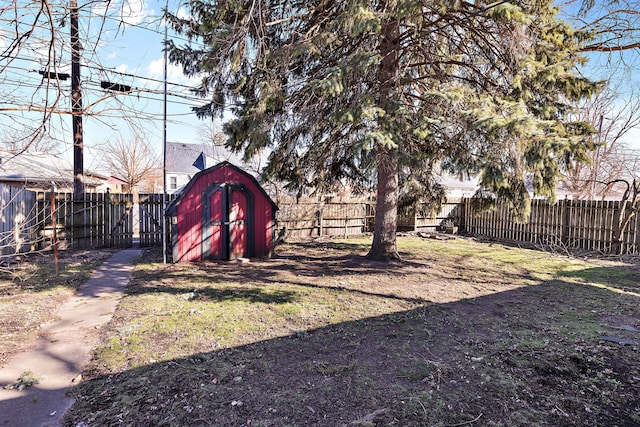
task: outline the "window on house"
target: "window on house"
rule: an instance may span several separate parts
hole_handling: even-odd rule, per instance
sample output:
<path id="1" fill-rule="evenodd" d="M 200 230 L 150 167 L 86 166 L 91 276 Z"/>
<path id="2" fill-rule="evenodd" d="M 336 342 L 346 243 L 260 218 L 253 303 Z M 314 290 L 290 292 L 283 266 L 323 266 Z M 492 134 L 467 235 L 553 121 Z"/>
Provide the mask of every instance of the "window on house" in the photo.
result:
<path id="1" fill-rule="evenodd" d="M 177 177 L 173 176 L 169 178 L 171 179 L 170 180 L 169 187 L 172 190 L 176 190 L 177 188 Z"/>

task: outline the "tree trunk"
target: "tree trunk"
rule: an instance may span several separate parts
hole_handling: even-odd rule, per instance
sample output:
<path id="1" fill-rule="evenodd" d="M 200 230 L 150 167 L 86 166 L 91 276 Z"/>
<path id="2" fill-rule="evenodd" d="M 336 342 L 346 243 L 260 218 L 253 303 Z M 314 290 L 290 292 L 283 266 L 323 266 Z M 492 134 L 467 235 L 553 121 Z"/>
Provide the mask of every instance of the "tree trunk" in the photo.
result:
<path id="1" fill-rule="evenodd" d="M 376 205 L 373 242 L 367 258 L 374 260 L 382 260 L 399 259 L 396 243 L 397 212 L 398 206 L 398 167 L 397 156 L 395 153 L 381 147 L 378 152 L 377 157 L 377 173 L 378 177 Z"/>
<path id="2" fill-rule="evenodd" d="M 396 243 L 397 213 L 398 205 L 398 157 L 396 149 L 386 146 L 378 146 L 376 155 L 377 175 L 377 193 L 373 243 L 367 257 L 374 260 L 382 260 L 399 259 Z M 386 118 L 393 117 L 396 107 L 394 101 L 394 90 L 396 86 L 399 68 L 398 52 L 400 28 L 398 19 L 391 19 L 383 23 L 379 48 L 382 58 L 377 78 L 380 86 L 380 105 L 387 114 L 378 125 L 391 134 L 393 119 Z M 387 7 L 386 2 L 382 1 L 379 6 L 382 13 Z"/>

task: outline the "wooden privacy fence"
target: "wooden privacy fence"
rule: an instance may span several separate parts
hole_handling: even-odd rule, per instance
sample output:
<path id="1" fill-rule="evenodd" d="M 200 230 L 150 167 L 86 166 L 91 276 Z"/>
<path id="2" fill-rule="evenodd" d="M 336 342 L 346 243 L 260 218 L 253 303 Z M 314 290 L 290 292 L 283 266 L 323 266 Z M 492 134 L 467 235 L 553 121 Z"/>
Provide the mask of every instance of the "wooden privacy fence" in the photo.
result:
<path id="1" fill-rule="evenodd" d="M 451 198 L 442 204 L 439 211 L 431 215 L 426 216 L 417 214 L 411 215 L 405 215 L 398 218 L 398 231 L 424 231 L 431 232 L 438 231 L 446 220 L 452 220 L 456 225 L 460 225 L 459 219 L 460 217 L 461 199 L 457 198 Z"/>
<path id="2" fill-rule="evenodd" d="M 166 223 L 166 230 L 170 230 L 169 219 L 164 217 L 163 211 L 163 207 L 174 199 L 175 195 L 167 195 L 165 205 L 163 205 L 162 198 L 163 194 L 140 194 L 138 203 L 139 229 L 138 228 L 139 243 L 141 247 L 162 246 L 162 224 L 163 218 Z M 170 239 L 168 236 L 167 243 L 170 243 Z"/>
<path id="3" fill-rule="evenodd" d="M 28 191 L 21 187 L 0 184 L 0 255 L 8 255 L 27 252 L 34 250 L 36 245 L 37 237 L 36 206 L 36 200 L 35 193 Z"/>
<path id="4" fill-rule="evenodd" d="M 139 237 L 139 245 L 143 247 L 162 245 L 162 220 L 168 221 L 163 214 L 162 194 L 140 194 L 135 201 L 132 194 L 88 193 L 78 196 L 68 193 L 55 193 L 54 205 L 56 216 L 56 234 L 61 248 L 74 248 L 78 249 L 98 247 L 124 248 L 134 246 L 134 236 Z M 37 222 L 40 233 L 40 247 L 50 246 L 53 234 L 51 216 L 52 209 L 51 192 L 38 192 Z M 174 197 L 167 194 L 167 203 Z"/>
<path id="5" fill-rule="evenodd" d="M 290 203 L 280 204 L 276 216 L 278 231 L 289 237 L 334 236 L 343 236 L 360 235 L 372 229 L 374 214 L 374 205 L 370 202 L 318 202 L 316 203 Z"/>
<path id="6" fill-rule="evenodd" d="M 471 208 L 471 199 L 463 199 L 457 220 L 464 231 L 498 239 L 529 243 L 546 247 L 561 246 L 565 248 L 580 249 L 608 254 L 636 254 L 640 252 L 638 239 L 640 235 L 638 216 L 634 216 L 625 232 L 620 232 L 618 225 L 623 205 L 621 201 L 561 200 L 554 204 L 538 199 L 532 201 L 531 213 L 527 223 L 516 223 L 512 213 L 506 204 L 500 203 L 495 210 L 475 214 Z M 627 211 L 631 207 L 626 205 Z"/>
<path id="7" fill-rule="evenodd" d="M 55 193 L 53 199 L 50 192 L 38 192 L 36 196 L 37 202 L 37 219 L 41 240 L 41 246 L 47 247 L 51 245 L 53 236 L 52 219 L 52 212 L 55 212 L 56 224 L 56 235 L 60 248 L 72 248 L 81 249 L 99 247 L 125 248 L 133 246 L 133 232 L 132 211 L 134 207 L 132 194 L 88 193 L 77 196 L 71 193 Z"/>
<path id="8" fill-rule="evenodd" d="M 604 253 L 640 254 L 640 221 L 637 216 L 632 218 L 627 229 L 621 233 L 619 225 L 621 217 L 631 212 L 629 206 L 616 201 L 582 201 L 562 200 L 554 204 L 534 199 L 528 223 L 516 223 L 513 214 L 505 204 L 499 204 L 496 210 L 479 213 L 471 212 L 471 198 L 446 202 L 438 214 L 428 217 L 417 215 L 399 218 L 399 230 L 434 231 L 449 219 L 464 232 L 492 238 L 526 243 L 547 247 L 560 246 Z M 136 204 L 131 194 L 88 193 L 76 198 L 70 193 L 56 193 L 52 203 L 55 208 L 56 234 L 62 248 L 131 247 L 134 243 L 134 236 L 139 237 L 140 246 L 160 246 L 162 242 L 162 221 L 168 221 L 163 214 L 163 203 L 161 194 L 141 194 Z M 0 185 L 0 256 L 51 248 L 53 233 L 51 192 L 34 193 L 18 187 Z M 373 230 L 374 203 L 366 201 L 348 202 L 281 203 L 277 215 L 278 232 L 290 237 L 341 236 L 359 235 Z M 166 204 L 172 200 L 174 196 L 167 196 Z"/>

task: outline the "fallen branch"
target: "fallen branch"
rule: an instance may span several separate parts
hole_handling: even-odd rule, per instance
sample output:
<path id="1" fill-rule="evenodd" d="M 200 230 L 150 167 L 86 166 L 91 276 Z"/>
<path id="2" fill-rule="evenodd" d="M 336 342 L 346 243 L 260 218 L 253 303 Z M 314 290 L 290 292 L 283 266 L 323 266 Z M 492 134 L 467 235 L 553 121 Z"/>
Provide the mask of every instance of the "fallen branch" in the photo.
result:
<path id="1" fill-rule="evenodd" d="M 207 370 L 205 368 L 201 368 L 194 366 L 186 366 L 181 364 L 174 361 L 169 361 L 169 363 L 177 366 L 181 368 L 189 370 L 190 369 L 196 370 L 202 372 Z"/>
<path id="2" fill-rule="evenodd" d="M 482 413 L 472 420 L 455 424 L 449 424 L 445 425 L 448 427 L 457 427 L 473 423 L 479 420 L 483 415 L 483 413 Z"/>

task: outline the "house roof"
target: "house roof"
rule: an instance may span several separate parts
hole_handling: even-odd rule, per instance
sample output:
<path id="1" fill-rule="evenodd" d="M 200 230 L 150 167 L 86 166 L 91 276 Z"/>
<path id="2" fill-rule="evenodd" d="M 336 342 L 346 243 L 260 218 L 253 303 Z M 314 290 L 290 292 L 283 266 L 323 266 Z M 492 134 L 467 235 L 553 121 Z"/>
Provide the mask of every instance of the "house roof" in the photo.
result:
<path id="1" fill-rule="evenodd" d="M 479 185 L 479 177 L 473 177 L 469 179 L 462 180 L 456 177 L 446 173 L 444 173 L 435 176 L 435 181 L 446 188 L 457 189 L 472 190 L 476 190 Z"/>
<path id="2" fill-rule="evenodd" d="M 49 183 L 53 181 L 57 183 L 65 183 L 72 182 L 73 178 L 73 168 L 69 163 L 54 155 L 42 153 L 26 154 L 15 156 L 8 152 L 0 152 L 0 180 L 18 182 L 28 182 Z"/>
<path id="3" fill-rule="evenodd" d="M 25 153 L 17 156 L 9 152 L 0 150 L 0 181 L 9 182 L 43 185 L 49 185 L 53 182 L 57 185 L 71 185 L 73 182 L 73 165 L 68 161 L 54 154 L 42 153 Z M 96 185 L 100 183 L 102 176 L 91 172 L 85 172 L 85 183 L 91 185 Z"/>
<path id="4" fill-rule="evenodd" d="M 193 175 L 200 171 L 193 164 L 201 153 L 204 153 L 207 160 L 207 165 L 214 165 L 219 163 L 225 161 L 240 165 L 245 165 L 240 156 L 230 152 L 223 147 L 206 144 L 196 144 L 176 142 L 166 142 L 167 173 L 181 173 Z"/>
<path id="5" fill-rule="evenodd" d="M 125 185 L 129 184 L 124 180 L 120 178 L 114 176 L 110 176 L 107 180 L 108 183 L 111 184 L 120 184 Z"/>

